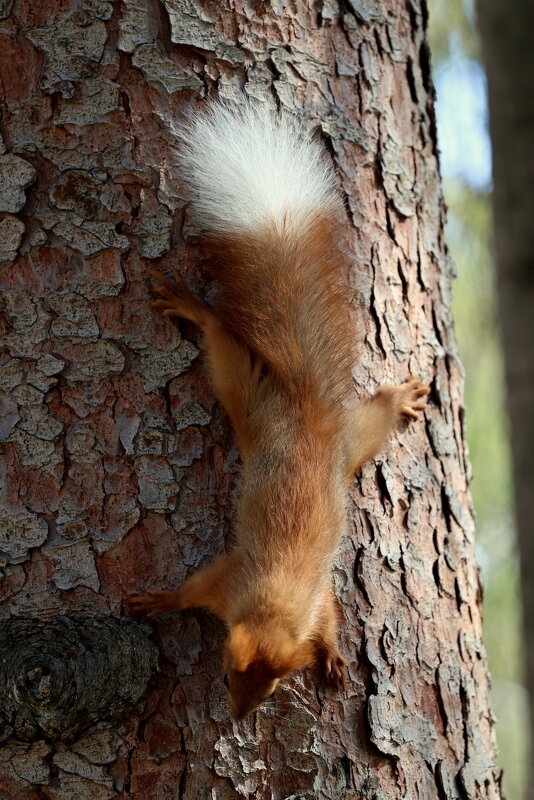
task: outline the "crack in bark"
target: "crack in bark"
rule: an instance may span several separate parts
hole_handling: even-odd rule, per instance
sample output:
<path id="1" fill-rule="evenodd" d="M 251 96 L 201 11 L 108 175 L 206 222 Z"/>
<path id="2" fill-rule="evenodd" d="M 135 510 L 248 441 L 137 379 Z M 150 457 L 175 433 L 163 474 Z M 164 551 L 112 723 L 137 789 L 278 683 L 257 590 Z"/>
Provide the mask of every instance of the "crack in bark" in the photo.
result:
<path id="1" fill-rule="evenodd" d="M 374 292 L 371 294 L 369 310 L 375 326 L 375 341 L 384 358 L 386 357 L 386 351 L 382 340 L 381 331 L 382 327 L 380 318 L 375 303 Z M 378 254 L 376 252 L 376 248 L 373 246 L 371 253 L 371 257 L 370 262 L 372 270 L 373 285 L 376 279 L 376 271 L 374 263 L 374 257 L 378 258 Z"/>
<path id="2" fill-rule="evenodd" d="M 437 795 L 437 800 L 450 800 L 450 797 L 446 791 L 443 779 L 442 769 L 443 767 L 443 762 L 439 759 L 436 764 L 434 773 L 436 785 Z"/>
<path id="3" fill-rule="evenodd" d="M 356 552 L 356 556 L 354 560 L 353 571 L 353 578 L 355 586 L 358 588 L 362 596 L 369 608 L 373 608 L 373 604 L 370 598 L 365 584 L 365 580 L 362 576 L 362 562 L 365 551 L 364 546 L 359 546 Z"/>
<path id="4" fill-rule="evenodd" d="M 406 76 L 412 100 L 416 105 L 419 103 L 415 81 L 414 70 L 414 66 L 413 59 L 409 56 L 406 63 Z"/>
<path id="5" fill-rule="evenodd" d="M 383 471 L 382 465 L 380 463 L 376 463 L 376 481 L 379 494 L 384 512 L 389 512 L 391 514 L 394 505 L 391 497 Z"/>

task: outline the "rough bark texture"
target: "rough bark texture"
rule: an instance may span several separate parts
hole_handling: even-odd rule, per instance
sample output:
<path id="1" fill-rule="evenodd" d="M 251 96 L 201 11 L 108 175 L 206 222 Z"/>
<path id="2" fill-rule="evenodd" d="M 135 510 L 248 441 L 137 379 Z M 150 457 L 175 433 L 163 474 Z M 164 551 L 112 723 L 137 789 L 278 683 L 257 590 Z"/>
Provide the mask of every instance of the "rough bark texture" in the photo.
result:
<path id="1" fill-rule="evenodd" d="M 77 611 L 120 615 L 125 599 L 136 591 L 177 586 L 190 571 L 221 553 L 231 533 L 239 470 L 232 432 L 206 381 L 195 329 L 158 319 L 149 311 L 148 269 L 177 266 L 193 288 L 204 289 L 200 251 L 183 202 L 174 130 L 201 95 L 237 97 L 242 87 L 251 97 L 295 111 L 319 129 L 338 169 L 351 245 L 351 301 L 361 307 L 361 356 L 354 377 L 362 395 L 414 372 L 433 386 L 425 424 L 411 426 L 355 481 L 349 511 L 353 524 L 337 560 L 334 581 L 345 619 L 341 646 L 350 671 L 347 692 L 333 696 L 316 689 L 316 674 L 299 675 L 278 691 L 275 707 L 238 726 L 229 721 L 220 674 L 221 624 L 200 611 L 158 619 L 154 624 L 163 666 L 145 711 L 123 728 L 104 723 L 72 745 L 10 741 L 0 753 L 0 789 L 12 800 L 219 798 L 499 798 L 481 624 L 479 578 L 473 551 L 474 526 L 467 487 L 468 471 L 463 434 L 462 375 L 452 334 L 450 287 L 453 271 L 443 243 L 444 209 L 439 180 L 424 3 L 392 0 L 336 2 L 213 0 L 53 0 L 0 2 L 0 79 L 4 97 L 0 181 L 5 341 L 2 432 L 7 444 L 3 478 L 4 619 Z"/>
<path id="2" fill-rule="evenodd" d="M 494 181 L 493 204 L 500 319 L 503 339 L 514 474 L 516 516 L 521 563 L 526 676 L 530 699 L 531 728 L 534 729 L 534 548 L 534 507 L 532 493 L 534 482 L 534 417 L 532 412 L 534 392 L 533 346 L 534 338 L 534 102 L 533 82 L 534 64 L 531 35 L 534 25 L 534 5 L 515 0 L 504 8 L 497 0 L 478 0 L 478 9 L 488 81 Z M 528 798 L 534 798 L 534 771 L 527 789 Z"/>

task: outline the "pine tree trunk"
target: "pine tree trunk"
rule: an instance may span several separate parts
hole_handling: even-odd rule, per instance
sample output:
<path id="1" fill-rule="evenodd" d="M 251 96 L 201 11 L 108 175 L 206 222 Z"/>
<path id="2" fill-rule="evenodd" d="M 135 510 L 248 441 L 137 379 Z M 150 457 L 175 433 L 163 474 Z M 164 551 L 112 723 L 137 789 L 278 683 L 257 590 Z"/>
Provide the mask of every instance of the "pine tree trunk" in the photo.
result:
<path id="1" fill-rule="evenodd" d="M 534 728 L 534 558 L 532 485 L 534 481 L 534 422 L 532 411 L 534 384 L 532 345 L 534 337 L 534 198 L 532 189 L 534 182 L 534 96 L 533 89 L 534 57 L 531 45 L 531 34 L 534 24 L 534 6 L 517 0 L 505 7 L 494 0 L 479 0 L 478 8 L 488 82 L 494 177 L 493 205 L 499 308 L 503 343 L 514 474 L 516 516 L 521 564 L 526 681 L 530 699 L 531 730 Z M 534 799 L 534 771 L 531 763 L 531 777 L 528 782 L 527 797 Z"/>
<path id="2" fill-rule="evenodd" d="M 362 0 L 348 2 L 171 0 L 87 0 L 40 3 L 0 2 L 0 79 L 4 96 L 0 188 L 6 357 L 3 375 L 2 433 L 6 441 L 0 552 L 5 554 L 3 618 L 54 620 L 59 613 L 122 616 L 128 596 L 148 588 L 170 588 L 222 552 L 230 539 L 239 477 L 234 436 L 207 383 L 196 329 L 185 323 L 178 328 L 151 313 L 148 270 L 178 268 L 193 289 L 210 293 L 202 276 L 202 255 L 185 207 L 176 155 L 180 117 L 207 95 L 238 99 L 241 89 L 258 100 L 295 111 L 319 130 L 339 171 L 350 239 L 352 301 L 360 308 L 362 347 L 354 378 L 362 395 L 416 373 L 433 386 L 424 423 L 410 425 L 355 481 L 349 508 L 350 532 L 337 559 L 334 580 L 345 620 L 341 640 L 350 675 L 345 693 L 324 693 L 311 671 L 294 678 L 278 691 L 275 712 L 262 711 L 240 726 L 229 721 L 221 675 L 222 624 L 199 610 L 163 617 L 153 623 L 161 663 L 145 707 L 122 723 L 102 715 L 98 727 L 82 734 L 21 742 L 11 736 L 0 751 L 0 791 L 11 800 L 122 798 L 148 800 L 223 798 L 441 798 L 500 798 L 480 612 L 481 591 L 473 544 L 474 531 L 463 429 L 462 374 L 453 337 L 450 304 L 451 267 L 443 240 L 444 208 L 440 185 L 424 3 Z M 17 677 L 43 701 L 49 688 L 37 665 Z"/>

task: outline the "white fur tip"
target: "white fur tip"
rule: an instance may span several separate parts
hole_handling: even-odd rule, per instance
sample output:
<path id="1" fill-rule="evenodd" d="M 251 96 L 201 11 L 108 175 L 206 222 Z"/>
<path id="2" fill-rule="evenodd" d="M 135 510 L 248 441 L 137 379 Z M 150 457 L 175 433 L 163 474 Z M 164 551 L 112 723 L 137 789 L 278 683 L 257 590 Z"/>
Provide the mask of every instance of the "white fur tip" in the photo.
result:
<path id="1" fill-rule="evenodd" d="M 215 102 L 192 119 L 182 136 L 185 144 L 182 159 L 185 176 L 195 196 L 194 205 L 203 225 L 209 229 L 222 232 L 256 231 L 272 222 L 280 229 L 287 226 L 298 227 L 318 212 L 331 212 L 339 200 L 333 169 L 322 146 L 310 137 L 301 124 L 286 114 L 277 114 L 267 107 L 244 99 L 243 104 L 234 108 Z"/>

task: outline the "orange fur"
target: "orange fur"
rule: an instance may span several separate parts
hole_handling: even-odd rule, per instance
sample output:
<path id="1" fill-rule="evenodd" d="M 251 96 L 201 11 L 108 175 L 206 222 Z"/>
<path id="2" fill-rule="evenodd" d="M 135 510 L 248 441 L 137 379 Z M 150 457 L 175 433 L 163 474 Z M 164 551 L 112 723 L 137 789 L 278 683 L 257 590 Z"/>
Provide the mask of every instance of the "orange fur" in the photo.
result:
<path id="1" fill-rule="evenodd" d="M 382 387 L 371 399 L 355 403 L 351 371 L 355 356 L 351 342 L 344 259 L 337 226 L 331 219 L 316 216 L 297 234 L 266 227 L 261 233 L 212 237 L 211 270 L 220 292 L 214 310 L 192 296 L 178 276 L 173 284 L 156 272 L 158 299 L 153 305 L 166 315 L 189 318 L 203 329 L 214 390 L 230 416 L 237 435 L 243 462 L 243 485 L 236 522 L 237 542 L 231 554 L 191 577 L 175 592 L 152 592 L 134 599 L 131 605 L 152 615 L 167 610 L 203 605 L 223 619 L 230 630 L 223 657 L 233 718 L 242 719 L 270 695 L 281 678 L 320 659 L 327 682 L 336 687 L 344 685 L 344 662 L 338 651 L 336 603 L 331 584 L 331 564 L 344 529 L 347 484 L 356 469 L 380 449 L 403 414 L 414 417 L 424 406 L 428 389 L 414 377 L 398 387 Z"/>

